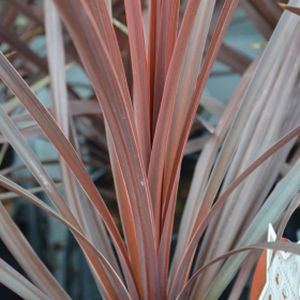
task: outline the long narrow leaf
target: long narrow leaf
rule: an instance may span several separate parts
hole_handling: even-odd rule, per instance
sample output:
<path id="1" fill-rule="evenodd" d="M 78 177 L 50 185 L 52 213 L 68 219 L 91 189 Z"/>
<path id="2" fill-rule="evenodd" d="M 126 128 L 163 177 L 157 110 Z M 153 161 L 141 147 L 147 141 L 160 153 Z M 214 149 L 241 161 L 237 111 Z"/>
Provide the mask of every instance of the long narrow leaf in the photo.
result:
<path id="1" fill-rule="evenodd" d="M 140 150 L 137 141 L 137 136 L 132 107 L 127 88 L 123 88 L 123 81 L 120 75 L 123 72 L 115 69 L 118 62 L 116 58 L 116 51 L 112 48 L 116 42 L 111 22 L 106 8 L 101 1 L 97 3 L 100 17 L 97 24 L 94 15 L 98 12 L 91 12 L 90 7 L 90 1 L 85 1 L 79 10 L 78 8 L 79 3 L 71 3 L 65 1 L 55 1 L 73 38 L 94 88 L 104 116 L 112 136 L 112 140 L 116 150 L 125 182 L 130 195 L 131 195 L 132 207 L 138 214 L 142 225 L 137 231 L 140 241 L 139 246 L 140 256 L 133 259 L 143 260 L 140 264 L 143 276 L 143 292 L 149 291 L 148 295 L 158 292 L 157 283 L 157 265 L 155 252 L 157 240 L 155 237 L 154 226 L 148 184 Z M 97 26 L 99 22 L 103 24 L 102 29 Z M 78 20 L 84 20 L 84 27 Z M 104 38 L 111 41 L 110 43 L 105 43 Z M 110 45 L 109 50 L 106 45 Z M 145 261 L 146 256 L 149 260 Z"/>
<path id="2" fill-rule="evenodd" d="M 244 248 L 240 248 L 235 250 L 233 250 L 211 261 L 207 264 L 197 270 L 193 275 L 180 293 L 176 298 L 177 299 L 183 299 L 182 297 L 189 287 L 192 285 L 199 274 L 212 265 L 231 256 L 239 254 L 243 252 L 247 252 L 255 249 L 256 250 L 261 250 L 270 249 L 280 251 L 289 252 L 298 255 L 300 255 L 300 248 L 298 244 L 291 243 L 273 242 L 265 242 L 267 243 L 263 243 L 250 245 Z M 203 299 L 215 299 L 217 298 L 212 298 L 213 296 L 208 295 L 208 296 Z"/>
<path id="3" fill-rule="evenodd" d="M 54 297 L 58 299 L 70 299 L 69 297 L 50 273 L 45 266 L 37 256 L 21 232 L 15 224 L 4 207 L 2 203 L 0 203 L 0 235 L 3 242 L 13 255 L 32 281 L 49 297 Z"/>
<path id="4" fill-rule="evenodd" d="M 150 115 L 150 91 L 148 79 L 148 67 L 146 55 L 146 50 L 142 16 L 141 3 L 139 0 L 124 0 L 128 31 L 133 77 L 133 98 L 139 143 L 141 148 L 146 171 L 148 168 L 151 148 Z"/>
<path id="5" fill-rule="evenodd" d="M 0 283 L 1 283 L 8 288 L 12 290 L 18 295 L 24 299 L 29 300 L 50 299 L 47 295 L 37 288 L 29 281 L 19 273 L 11 267 L 4 261 L 0 258 Z"/>
<path id="6" fill-rule="evenodd" d="M 0 176 L 0 185 L 16 193 L 41 209 L 47 213 L 55 218 L 71 230 L 77 240 L 86 254 L 92 265 L 92 269 L 94 269 L 96 274 L 103 280 L 102 284 L 105 292 L 108 296 L 112 297 L 116 294 L 123 299 L 129 298 L 128 293 L 126 289 L 120 279 L 111 266 L 104 257 L 89 241 L 75 226 L 67 220 L 62 217 L 52 209 L 46 204 L 27 190 L 19 186 L 5 177 Z M 103 268 L 99 270 L 96 263 L 98 258 Z M 110 280 L 113 285 L 113 290 L 109 291 L 111 288 L 109 282 L 107 282 L 107 278 L 110 278 Z"/>
<path id="7" fill-rule="evenodd" d="M 67 138 L 69 136 L 69 106 L 67 94 L 67 88 L 65 72 L 65 63 L 63 37 L 62 32 L 62 28 L 57 10 L 52 0 L 46 0 L 45 3 L 46 30 L 47 46 L 49 69 L 51 80 L 52 101 L 55 115 L 58 123 Z M 107 232 L 101 220 L 97 219 L 90 204 L 86 200 L 81 198 L 74 179 L 64 160 L 60 157 L 60 162 L 62 178 L 65 188 L 66 199 L 72 212 L 76 216 L 78 221 L 87 233 L 97 247 L 106 257 L 115 268 L 120 273 L 116 259 L 111 246 Z"/>
<path id="8" fill-rule="evenodd" d="M 16 72 L 3 55 L 0 53 L 0 76 L 5 83 L 9 86 L 26 107 L 54 145 L 62 156 L 85 191 L 88 197 L 98 212 L 102 217 L 112 237 L 119 255 L 122 262 L 128 264 L 126 251 L 122 240 L 118 230 L 102 198 L 85 169 L 84 165 L 75 150 L 65 137 L 50 114 L 48 112 L 31 91 L 24 81 Z"/>
<path id="9" fill-rule="evenodd" d="M 244 180 L 261 164 L 282 147 L 294 138 L 300 134 L 300 125 L 287 134 L 281 139 L 273 145 L 266 151 L 257 159 L 229 185 L 224 193 L 221 194 L 216 203 L 199 225 L 197 227 L 192 238 L 191 239 L 188 246 L 185 250 L 185 252 L 181 259 L 180 263 L 175 275 L 174 279 L 170 281 L 169 290 L 172 294 L 176 293 L 175 287 L 183 283 L 189 269 L 191 262 L 192 255 L 196 249 L 200 238 L 203 234 L 211 219 L 219 210 L 224 204 L 229 195 L 233 192 L 238 185 Z"/>

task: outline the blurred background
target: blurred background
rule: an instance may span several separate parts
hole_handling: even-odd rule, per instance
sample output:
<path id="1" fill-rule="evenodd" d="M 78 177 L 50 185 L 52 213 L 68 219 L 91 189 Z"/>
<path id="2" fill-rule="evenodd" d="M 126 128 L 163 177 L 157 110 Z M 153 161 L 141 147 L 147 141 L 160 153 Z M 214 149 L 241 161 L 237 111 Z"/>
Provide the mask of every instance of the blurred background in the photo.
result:
<path id="1" fill-rule="evenodd" d="M 194 124 L 183 164 L 177 210 L 178 215 L 181 214 L 189 188 L 195 164 L 206 136 L 211 133 L 237 83 L 249 64 L 261 54 L 282 12 L 276 0 L 241 0 L 240 5 L 231 24 L 206 87 L 205 94 L 212 100 L 207 102 L 203 101 Z M 63 226 L 33 206 L 19 199 L 12 193 L 1 189 L 0 198 L 26 236 L 30 243 L 38 254 L 74 299 L 99 299 L 89 270 L 74 240 Z M 81 66 L 80 59 L 66 31 L 64 35 L 68 92 L 70 107 L 70 122 L 74 138 L 73 142 L 77 147 L 92 177 L 117 220 L 118 214 L 109 162 L 103 121 L 90 84 Z M 51 109 L 46 45 L 45 44 L 44 11 L 42 0 L 0 0 L 0 48 L 35 92 L 47 108 Z M 0 101 L 29 141 L 38 156 L 59 186 L 61 182 L 57 154 L 51 145 L 27 113 L 6 87 L 0 82 Z M 9 177 L 47 201 L 48 199 L 0 133 L 0 173 Z M 129 83 L 131 82 L 130 58 L 127 37 L 123 1 L 113 0 L 113 19 Z M 299 223 L 295 214 L 288 227 L 286 234 L 291 240 L 298 240 L 297 233 Z M 7 250 L 0 243 L 0 256 L 13 265 L 18 268 Z M 12 293 L 0 285 L 0 299 L 19 299 Z M 147 26 L 148 5 L 147 1 L 143 1 L 145 23 Z M 224 1 L 218 1 L 216 13 L 216 17 Z M 183 12 L 186 1 L 182 1 Z M 178 229 L 177 222 L 174 230 Z M 176 233 L 173 238 L 176 242 Z"/>

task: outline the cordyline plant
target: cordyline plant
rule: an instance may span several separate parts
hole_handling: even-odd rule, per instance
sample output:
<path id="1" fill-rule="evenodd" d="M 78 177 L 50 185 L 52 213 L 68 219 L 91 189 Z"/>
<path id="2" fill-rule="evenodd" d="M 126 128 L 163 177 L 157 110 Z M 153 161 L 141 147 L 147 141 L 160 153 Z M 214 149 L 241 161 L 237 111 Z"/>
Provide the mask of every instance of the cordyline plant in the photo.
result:
<path id="1" fill-rule="evenodd" d="M 268 223 L 279 224 L 278 231 L 280 236 L 291 214 L 299 206 L 300 166 L 298 159 L 297 137 L 300 132 L 299 74 L 300 70 L 300 19 L 295 13 L 299 12 L 300 0 L 294 0 L 283 6 L 291 11 L 284 11 L 273 32 L 272 18 L 278 18 L 279 7 L 270 1 L 260 1 L 217 0 L 153 0 L 149 1 L 149 16 L 144 16 L 140 0 L 124 0 L 126 27 L 113 19 L 111 0 L 44 0 L 45 27 L 52 100 L 51 111 L 44 107 L 4 54 L 0 53 L 0 78 L 17 98 L 0 106 L 0 121 L 1 141 L 10 144 L 52 202 L 53 206 L 48 205 L 20 185 L 1 173 L 0 182 L 2 186 L 37 206 L 64 224 L 74 236 L 87 260 L 101 295 L 108 299 L 218 299 L 237 273 L 238 275 L 231 293 L 232 300 L 238 298 L 255 263 L 257 250 L 268 248 L 284 250 L 300 254 L 299 246 L 291 243 L 265 243 Z M 28 276 L 21 275 L 0 258 L 0 282 L 25 299 L 70 299 L 67 294 L 37 256 L 0 201 L 0 237 Z M 82 114 L 101 114 L 105 125 L 107 144 L 121 224 L 119 228 L 94 182 L 89 175 L 80 156 L 72 119 L 77 110 Z M 187 143 L 198 109 L 201 104 L 218 114 L 219 120 L 211 134 L 196 140 L 201 151 L 181 219 L 174 256 L 170 255 L 176 204 L 182 159 L 191 143 Z M 225 56 L 229 50 L 221 43 L 239 2 L 252 17 L 265 36 L 270 39 L 262 54 L 248 66 L 243 56 Z M 63 31 L 59 15 L 77 50 L 81 62 L 92 84 L 98 103 L 76 105 L 70 98 L 74 93 L 66 81 Z M 224 111 L 220 111 L 220 105 L 203 93 L 217 55 L 228 61 L 231 67 L 243 75 Z M 42 134 L 53 144 L 58 153 L 63 189 L 62 193 L 28 144 L 26 136 Z M 132 81 L 124 65 L 114 23 L 127 33 L 129 43 Z M 46 72 L 48 66 L 20 42 L 16 47 L 26 58 Z M 28 113 L 13 116 L 11 105 L 19 102 L 25 107 Z M 31 132 L 19 126 L 17 122 L 32 119 L 36 124 Z M 18 1 L 12 1 L 29 16 L 32 12 Z M 268 7 L 278 11 L 268 14 Z M 35 16 L 37 24 L 44 21 Z M 14 43 L 2 33 L 9 43 Z"/>

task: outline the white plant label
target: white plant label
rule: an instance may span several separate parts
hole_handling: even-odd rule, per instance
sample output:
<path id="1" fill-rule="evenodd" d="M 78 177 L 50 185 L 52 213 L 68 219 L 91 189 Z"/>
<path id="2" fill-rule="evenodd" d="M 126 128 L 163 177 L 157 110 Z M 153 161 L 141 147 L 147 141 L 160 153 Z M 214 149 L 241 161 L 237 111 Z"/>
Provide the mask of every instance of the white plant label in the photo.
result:
<path id="1" fill-rule="evenodd" d="M 266 283 L 258 300 L 300 300 L 300 256 L 285 252 L 281 251 L 276 251 L 272 261 L 273 250 L 267 249 L 266 262 Z M 269 225 L 268 234 L 268 241 L 272 242 L 276 240 L 276 234 L 272 226 L 273 225 Z"/>

